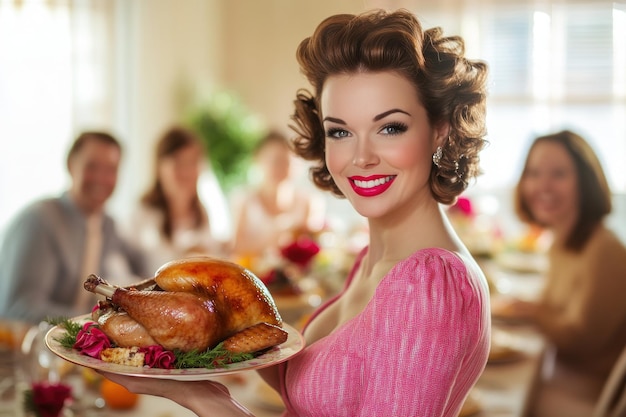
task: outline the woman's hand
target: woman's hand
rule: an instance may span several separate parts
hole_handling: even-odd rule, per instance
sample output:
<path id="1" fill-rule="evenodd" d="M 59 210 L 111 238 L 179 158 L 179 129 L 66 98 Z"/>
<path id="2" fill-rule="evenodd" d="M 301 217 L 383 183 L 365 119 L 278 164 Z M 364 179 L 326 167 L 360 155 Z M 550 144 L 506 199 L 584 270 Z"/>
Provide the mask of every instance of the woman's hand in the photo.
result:
<path id="1" fill-rule="evenodd" d="M 247 409 L 238 403 L 230 395 L 230 391 L 222 384 L 211 380 L 195 381 L 182 381 L 128 376 L 99 371 L 102 376 L 127 388 L 130 392 L 167 398 L 196 413 L 199 417 L 246 416 L 254 416 Z"/>

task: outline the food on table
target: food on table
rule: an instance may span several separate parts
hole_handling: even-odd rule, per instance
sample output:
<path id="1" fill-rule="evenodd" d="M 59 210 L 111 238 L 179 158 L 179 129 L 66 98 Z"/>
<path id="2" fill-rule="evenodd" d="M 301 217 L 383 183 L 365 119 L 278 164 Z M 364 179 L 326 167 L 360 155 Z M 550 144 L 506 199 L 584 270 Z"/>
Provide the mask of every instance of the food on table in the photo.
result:
<path id="1" fill-rule="evenodd" d="M 270 345 L 271 346 L 275 345 L 278 340 L 284 341 L 284 330 L 277 326 L 266 323 L 260 323 L 236 333 L 223 341 L 223 348 L 231 352 L 240 353 L 246 353 L 258 351 L 260 346 Z"/>
<path id="2" fill-rule="evenodd" d="M 106 362 L 124 365 L 142 367 L 145 363 L 145 353 L 140 351 L 139 347 L 135 347 L 128 348 L 105 348 L 100 353 L 100 359 Z"/>
<path id="3" fill-rule="evenodd" d="M 119 410 L 126 410 L 135 407 L 139 399 L 139 395 L 128 391 L 125 387 L 105 378 L 101 381 L 100 389 L 100 393 L 108 408 Z"/>
<path id="4" fill-rule="evenodd" d="M 159 269 L 152 282 L 137 284 L 143 289 L 114 287 L 95 275 L 91 275 L 85 283 L 85 289 L 108 297 L 92 315 L 101 329 L 117 347 L 127 348 L 159 345 L 168 350 L 193 351 L 203 351 L 214 347 L 221 342 L 238 352 L 253 353 L 283 343 L 287 338 L 287 332 L 282 329 L 282 319 L 267 289 L 257 277 L 248 270 L 234 263 L 209 257 L 195 257 L 169 262 Z"/>
<path id="5" fill-rule="evenodd" d="M 488 358 L 488 363 L 492 363 L 496 362 L 507 361 L 517 359 L 522 357 L 522 352 L 512 347 L 504 345 L 492 343 L 490 351 Z"/>

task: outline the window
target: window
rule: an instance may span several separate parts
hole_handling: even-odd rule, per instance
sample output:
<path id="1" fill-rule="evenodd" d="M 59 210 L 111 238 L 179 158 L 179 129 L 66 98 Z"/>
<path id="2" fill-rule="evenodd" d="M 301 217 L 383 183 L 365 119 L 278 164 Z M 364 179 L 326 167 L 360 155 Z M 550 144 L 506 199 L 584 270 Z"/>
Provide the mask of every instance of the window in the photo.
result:
<path id="1" fill-rule="evenodd" d="M 109 15 L 110 2 L 75 0 L 47 2 L 39 0 L 3 0 L 0 4 L 0 135 L 4 149 L 0 155 L 0 234 L 13 214 L 28 202 L 47 194 L 57 194 L 67 186 L 65 155 L 77 129 L 111 126 L 111 70 Z"/>
<path id="2" fill-rule="evenodd" d="M 459 34 L 466 39 L 469 56 L 487 61 L 490 67 L 490 76 L 488 110 L 488 137 L 490 144 L 482 154 L 483 175 L 476 186 L 482 189 L 505 188 L 515 183 L 519 175 L 527 147 L 535 136 L 568 128 L 579 133 L 590 142 L 601 159 L 613 191 L 621 193 L 626 191 L 626 91 L 626 5 L 605 1 L 574 0 L 535 2 L 516 0 L 501 2 L 469 2 L 460 0 L 431 6 L 431 10 L 424 10 L 425 5 L 420 4 L 419 13 L 429 26 L 441 25 L 448 34 Z"/>

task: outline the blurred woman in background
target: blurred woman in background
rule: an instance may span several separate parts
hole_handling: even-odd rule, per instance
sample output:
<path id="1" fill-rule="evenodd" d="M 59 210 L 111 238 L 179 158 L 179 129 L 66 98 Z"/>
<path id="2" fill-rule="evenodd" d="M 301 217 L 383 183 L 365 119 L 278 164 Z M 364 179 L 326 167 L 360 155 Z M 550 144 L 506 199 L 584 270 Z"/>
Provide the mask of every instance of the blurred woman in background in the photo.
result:
<path id="1" fill-rule="evenodd" d="M 546 278 L 546 286 L 538 302 L 515 301 L 507 307 L 512 314 L 529 319 L 537 325 L 554 348 L 556 354 L 553 373 L 541 385 L 534 408 L 534 417 L 564 415 L 571 417 L 591 415 L 582 404 L 593 405 L 616 359 L 626 344 L 626 305 L 623 300 L 626 289 L 626 249 L 619 238 L 602 223 L 612 208 L 610 190 L 599 160 L 590 146 L 582 137 L 570 131 L 563 131 L 537 138 L 530 148 L 522 175 L 516 188 L 515 201 L 517 214 L 525 222 L 546 228 L 551 232 L 553 241 L 548 253 L 549 266 Z"/>
<path id="2" fill-rule="evenodd" d="M 298 186 L 294 177 L 293 162 L 294 156 L 286 136 L 278 131 L 271 131 L 260 140 L 254 152 L 254 164 L 258 171 L 258 181 L 245 190 L 236 193 L 233 197 L 235 228 L 233 251 L 240 260 L 257 260 L 265 256 L 272 256 L 280 247 L 288 244 L 301 235 L 311 235 L 321 230 L 324 224 L 324 206 L 322 198 L 315 198 L 314 192 L 308 192 Z"/>
<path id="3" fill-rule="evenodd" d="M 193 132 L 180 126 L 175 126 L 165 131 L 156 145 L 155 166 L 155 175 L 152 185 L 140 200 L 140 204 L 132 216 L 126 230 L 129 239 L 144 251 L 149 261 L 149 265 L 154 272 L 165 262 L 193 254 L 222 255 L 225 245 L 212 237 L 207 211 L 200 199 L 197 190 L 199 177 L 205 165 L 204 150 L 201 142 Z"/>

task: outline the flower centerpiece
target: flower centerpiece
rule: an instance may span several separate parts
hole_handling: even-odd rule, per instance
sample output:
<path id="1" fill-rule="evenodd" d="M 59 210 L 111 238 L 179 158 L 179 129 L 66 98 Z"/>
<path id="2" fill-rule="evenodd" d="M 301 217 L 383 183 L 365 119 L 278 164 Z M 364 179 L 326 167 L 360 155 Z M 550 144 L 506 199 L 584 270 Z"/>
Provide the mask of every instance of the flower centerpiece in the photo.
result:
<path id="1" fill-rule="evenodd" d="M 52 383 L 46 381 L 42 382 L 36 382 L 31 385 L 30 389 L 24 392 L 24 410 L 32 414 L 36 417 L 56 417 L 60 416 L 65 405 L 72 397 L 72 391 L 70 386 L 62 383 Z"/>
<path id="2" fill-rule="evenodd" d="M 279 249 L 280 259 L 265 273 L 259 277 L 274 295 L 295 295 L 300 293 L 296 283 L 307 271 L 315 257 L 320 251 L 320 247 L 316 241 L 311 237 L 307 235 L 299 235 L 292 241 Z"/>
<path id="3" fill-rule="evenodd" d="M 450 220 L 455 230 L 474 257 L 480 258 L 491 258 L 496 251 L 502 238 L 500 229 L 494 220 L 494 216 L 489 215 L 479 209 L 472 199 L 466 196 L 460 196 L 455 203 L 448 208 L 447 213 Z"/>

